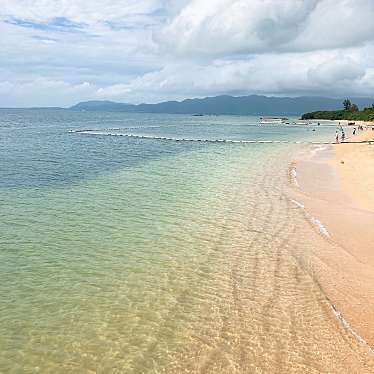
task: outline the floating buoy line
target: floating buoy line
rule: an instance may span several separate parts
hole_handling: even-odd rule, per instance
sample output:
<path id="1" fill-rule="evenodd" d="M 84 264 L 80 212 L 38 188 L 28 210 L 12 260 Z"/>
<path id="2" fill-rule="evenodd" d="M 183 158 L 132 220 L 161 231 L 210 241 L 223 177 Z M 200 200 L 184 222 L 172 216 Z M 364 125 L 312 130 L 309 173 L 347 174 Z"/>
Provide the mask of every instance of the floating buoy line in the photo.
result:
<path id="1" fill-rule="evenodd" d="M 124 130 L 124 128 L 114 128 L 110 129 L 82 129 L 70 130 L 67 132 L 72 133 L 87 135 L 106 136 L 115 136 L 139 139 L 161 140 L 165 141 L 182 142 L 192 142 L 215 143 L 245 144 L 305 144 L 324 145 L 328 145 L 337 144 L 336 142 L 330 141 L 332 142 L 326 141 L 327 142 L 319 141 L 301 141 L 279 140 L 243 140 L 221 139 L 203 139 L 183 138 L 179 138 L 158 136 L 144 135 L 140 135 L 125 133 L 117 133 L 112 131 Z M 367 141 L 346 141 L 338 144 L 361 143 L 366 143 L 370 144 L 373 142 Z M 137 127 L 140 128 L 145 128 L 143 127 Z"/>

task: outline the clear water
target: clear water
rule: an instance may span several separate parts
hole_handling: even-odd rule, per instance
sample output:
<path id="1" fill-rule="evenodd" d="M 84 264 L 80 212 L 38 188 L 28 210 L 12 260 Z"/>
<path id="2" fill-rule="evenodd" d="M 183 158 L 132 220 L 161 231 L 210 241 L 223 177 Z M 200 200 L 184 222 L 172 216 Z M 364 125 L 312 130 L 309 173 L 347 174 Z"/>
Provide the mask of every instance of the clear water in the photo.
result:
<path id="1" fill-rule="evenodd" d="M 0 115 L 0 372 L 24 373 L 155 373 L 340 372 L 370 372 L 362 347 L 336 321 L 326 298 L 311 274 L 308 264 L 308 254 L 314 245 L 327 245 L 317 230 L 307 223 L 303 214 L 290 200 L 288 167 L 295 152 L 306 145 L 288 144 L 245 144 L 186 142 L 122 137 L 92 136 L 67 132 L 73 129 L 117 129 L 121 133 L 178 138 L 256 140 L 330 140 L 334 135 L 335 128 L 319 127 L 314 133 L 310 128 L 258 127 L 256 118 L 223 116 L 213 117 L 108 113 L 77 113 L 65 111 L 36 111 L 1 110 Z"/>

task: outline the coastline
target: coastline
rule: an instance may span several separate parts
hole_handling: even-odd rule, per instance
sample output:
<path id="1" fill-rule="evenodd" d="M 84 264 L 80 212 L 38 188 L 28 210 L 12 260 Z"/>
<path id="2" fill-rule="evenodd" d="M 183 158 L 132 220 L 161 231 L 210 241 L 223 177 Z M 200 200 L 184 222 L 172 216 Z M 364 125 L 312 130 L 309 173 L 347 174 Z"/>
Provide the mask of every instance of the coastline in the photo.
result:
<path id="1" fill-rule="evenodd" d="M 370 127 L 349 139 L 349 143 L 332 145 L 324 147 L 315 147 L 311 153 L 302 155 L 295 163 L 291 171 L 294 182 L 295 200 L 300 201 L 315 225 L 320 225 L 321 235 L 325 229 L 326 246 L 314 249 L 311 255 L 311 270 L 317 281 L 332 304 L 335 314 L 360 342 L 367 345 L 372 354 L 374 345 L 374 322 L 373 318 L 374 304 L 374 159 L 374 144 L 351 142 L 374 140 L 374 132 Z"/>

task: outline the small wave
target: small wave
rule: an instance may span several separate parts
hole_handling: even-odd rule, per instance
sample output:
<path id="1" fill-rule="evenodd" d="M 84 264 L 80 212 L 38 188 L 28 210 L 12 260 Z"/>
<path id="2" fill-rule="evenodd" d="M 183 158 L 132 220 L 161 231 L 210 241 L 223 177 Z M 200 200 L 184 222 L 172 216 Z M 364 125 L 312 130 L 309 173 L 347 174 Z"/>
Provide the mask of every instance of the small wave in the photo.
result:
<path id="1" fill-rule="evenodd" d="M 347 320 L 342 316 L 342 314 L 330 300 L 328 297 L 327 299 L 330 305 L 335 316 L 338 320 L 349 333 L 353 335 L 356 340 L 361 344 L 366 346 L 371 354 L 374 354 L 374 350 L 365 339 L 360 336 L 351 326 Z M 330 234 L 325 227 L 319 220 L 315 218 L 305 211 L 305 205 L 293 199 L 290 199 L 292 203 L 298 207 L 298 208 L 303 209 L 306 215 L 314 224 L 318 226 L 320 232 L 324 235 L 330 238 Z"/>
<path id="2" fill-rule="evenodd" d="M 293 182 L 296 187 L 299 187 L 299 184 L 297 178 L 297 172 L 295 167 L 292 167 L 290 170 L 290 172 L 291 178 Z"/>
<path id="3" fill-rule="evenodd" d="M 302 209 L 305 209 L 305 206 L 301 203 L 293 199 L 291 199 L 291 202 L 295 204 L 297 206 Z"/>
<path id="4" fill-rule="evenodd" d="M 313 224 L 319 228 L 320 233 L 329 238 L 330 238 L 330 234 L 327 229 L 321 222 L 321 221 L 312 216 L 310 216 L 310 219 Z"/>
<path id="5" fill-rule="evenodd" d="M 323 235 L 328 238 L 331 238 L 331 236 L 327 229 L 322 223 L 321 221 L 314 217 L 309 213 L 306 211 L 305 207 L 306 206 L 301 203 L 293 199 L 290 199 L 292 203 L 298 207 L 298 208 L 303 209 L 304 212 L 309 221 L 316 227 L 317 227 L 319 232 Z"/>
<path id="6" fill-rule="evenodd" d="M 314 156 L 318 153 L 323 151 L 327 149 L 327 147 L 323 145 L 319 144 L 318 143 L 317 147 L 314 147 L 311 151 L 312 156 Z"/>
<path id="7" fill-rule="evenodd" d="M 341 313 L 335 306 L 335 305 L 330 302 L 330 305 L 332 309 L 335 316 L 338 320 L 348 332 L 352 334 L 357 341 L 361 344 L 366 346 L 371 354 L 374 354 L 374 350 L 373 349 L 366 340 L 359 335 L 351 326 L 347 320 L 343 317 Z"/>

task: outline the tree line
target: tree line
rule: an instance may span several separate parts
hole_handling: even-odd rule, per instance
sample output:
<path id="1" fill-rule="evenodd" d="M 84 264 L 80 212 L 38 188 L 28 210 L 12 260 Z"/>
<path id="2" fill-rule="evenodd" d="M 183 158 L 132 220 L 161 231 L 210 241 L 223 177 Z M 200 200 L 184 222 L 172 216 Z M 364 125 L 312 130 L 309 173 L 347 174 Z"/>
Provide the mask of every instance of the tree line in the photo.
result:
<path id="1" fill-rule="evenodd" d="M 306 113 L 302 115 L 302 119 L 306 120 L 315 119 L 340 120 L 363 121 L 374 121 L 374 102 L 371 107 L 365 108 L 361 110 L 359 108 L 356 104 L 352 103 L 350 99 L 346 98 L 343 102 L 343 108 L 345 108 L 341 110 L 329 111 L 318 111 Z"/>

